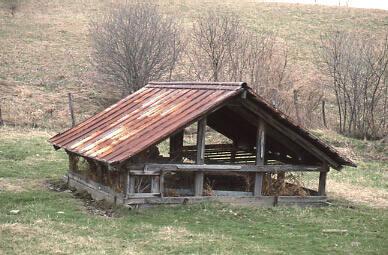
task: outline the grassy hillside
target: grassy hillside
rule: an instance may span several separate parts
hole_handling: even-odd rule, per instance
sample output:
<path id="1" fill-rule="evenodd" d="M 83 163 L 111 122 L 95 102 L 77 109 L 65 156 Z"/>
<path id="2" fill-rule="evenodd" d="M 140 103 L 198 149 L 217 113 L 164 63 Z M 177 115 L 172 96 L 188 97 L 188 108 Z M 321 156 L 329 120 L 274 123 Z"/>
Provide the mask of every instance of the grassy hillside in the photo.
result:
<path id="1" fill-rule="evenodd" d="M 188 254 L 334 254 L 386 254 L 388 250 L 388 190 L 387 184 L 388 163 L 380 158 L 386 156 L 386 150 L 372 155 L 380 155 L 371 161 L 375 167 L 346 169 L 338 173 L 334 171 L 329 173 L 328 189 L 332 204 L 324 208 L 247 208 L 221 204 L 202 204 L 129 211 L 121 209 L 116 210 L 114 218 L 96 215 L 90 206 L 70 192 L 57 192 L 49 189 L 48 181 L 57 180 L 65 173 L 67 166 L 67 159 L 62 151 L 55 152 L 46 141 L 51 134 L 45 131 L 21 129 L 0 128 L 0 254 Z M 348 152 L 356 155 L 358 164 L 366 164 L 367 158 L 361 155 L 358 147 L 369 146 L 379 151 L 380 145 L 367 142 L 358 142 L 329 133 L 325 138 L 330 140 L 340 147 L 346 145 L 350 148 Z M 361 200 L 356 197 L 369 195 L 371 200 Z M 10 210 L 20 210 L 16 215 Z M 371 180 L 381 182 L 379 186 Z"/>
<path id="2" fill-rule="evenodd" d="M 7 0 L 0 0 L 0 97 L 4 116 L 8 123 L 23 124 L 42 127 L 61 128 L 68 126 L 66 92 L 75 93 L 75 103 L 76 115 L 79 120 L 96 112 L 120 97 L 120 93 L 106 88 L 93 82 L 95 73 L 89 62 L 90 46 L 88 32 L 88 23 L 91 17 L 98 17 L 106 9 L 110 1 L 87 0 L 82 1 L 68 0 L 19 0 L 20 4 L 13 17 L 6 4 Z M 186 0 L 160 0 L 159 3 L 163 11 L 176 17 L 186 28 L 190 28 L 193 18 L 204 10 L 211 8 L 233 11 L 239 14 L 245 23 L 253 30 L 266 30 L 275 31 L 281 40 L 287 44 L 289 49 L 290 63 L 296 66 L 296 75 L 302 83 L 315 79 L 315 69 L 312 63 L 313 49 L 319 38 L 320 34 L 334 27 L 351 30 L 365 31 L 378 35 L 388 30 L 388 11 L 328 7 L 309 5 L 299 5 L 268 3 L 262 3 L 246 0 L 207 1 L 203 0 L 194 1 Z"/>

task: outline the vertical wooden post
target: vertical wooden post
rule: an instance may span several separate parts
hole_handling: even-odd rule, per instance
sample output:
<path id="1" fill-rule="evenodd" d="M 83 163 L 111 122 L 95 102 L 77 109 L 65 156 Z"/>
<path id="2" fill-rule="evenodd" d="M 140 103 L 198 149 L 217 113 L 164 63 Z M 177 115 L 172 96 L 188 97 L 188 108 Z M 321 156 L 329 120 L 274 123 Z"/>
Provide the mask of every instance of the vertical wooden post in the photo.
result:
<path id="1" fill-rule="evenodd" d="M 319 180 L 318 195 L 322 196 L 326 196 L 326 184 L 327 174 L 329 170 L 330 169 L 328 165 L 325 165 L 323 170 L 324 171 L 320 172 Z"/>
<path id="2" fill-rule="evenodd" d="M 131 176 L 130 171 L 129 173 L 129 169 L 127 173 L 126 192 L 126 197 L 133 195 L 135 192 L 135 176 Z"/>
<path id="3" fill-rule="evenodd" d="M 162 170 L 160 173 L 160 177 L 159 181 L 160 181 L 159 187 L 160 191 L 160 196 L 163 197 L 164 191 L 164 173 Z"/>
<path id="4" fill-rule="evenodd" d="M 68 93 L 68 99 L 69 111 L 71 119 L 71 126 L 74 127 L 75 125 L 75 119 L 73 107 L 73 103 L 72 94 L 70 93 Z"/>
<path id="5" fill-rule="evenodd" d="M 196 164 L 204 164 L 205 154 L 205 145 L 206 125 L 206 118 L 204 118 L 198 121 L 197 138 L 197 151 Z M 204 173 L 202 172 L 196 172 L 195 175 L 195 179 L 194 192 L 195 196 L 202 196 L 203 192 L 203 185 Z"/>
<path id="6" fill-rule="evenodd" d="M 237 148 L 237 142 L 235 141 L 233 141 L 232 149 L 231 154 L 230 162 L 233 163 L 235 163 Z"/>
<path id="7" fill-rule="evenodd" d="M 170 159 L 174 161 L 175 162 L 181 163 L 183 158 L 182 150 L 183 148 L 183 144 L 184 132 L 183 130 L 175 134 L 170 137 Z"/>
<path id="8" fill-rule="evenodd" d="M 151 180 L 151 193 L 160 193 L 160 181 L 159 176 L 153 176 Z"/>
<path id="9" fill-rule="evenodd" d="M 265 159 L 265 123 L 261 120 L 260 119 L 257 131 L 256 144 L 256 165 L 264 165 Z M 263 173 L 256 173 L 255 177 L 254 196 L 261 196 L 262 194 L 263 177 Z"/>

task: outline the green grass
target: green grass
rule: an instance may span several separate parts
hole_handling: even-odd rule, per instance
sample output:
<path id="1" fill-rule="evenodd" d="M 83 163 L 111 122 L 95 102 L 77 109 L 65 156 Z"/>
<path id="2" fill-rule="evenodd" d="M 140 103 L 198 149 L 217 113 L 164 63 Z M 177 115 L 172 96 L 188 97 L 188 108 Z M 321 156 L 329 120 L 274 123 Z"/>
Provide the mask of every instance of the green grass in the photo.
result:
<path id="1" fill-rule="evenodd" d="M 130 211 L 119 208 L 120 218 L 110 218 L 93 215 L 87 212 L 81 200 L 76 198 L 70 193 L 49 191 L 43 182 L 48 179 L 59 179 L 65 172 L 67 162 L 64 152 L 56 152 L 46 141 L 51 134 L 43 131 L 2 128 L 0 134 L 0 254 L 153 254 L 350 254 L 386 254 L 388 250 L 388 217 L 387 210 L 352 204 L 343 200 L 334 200 L 331 206 L 320 208 L 248 208 L 214 203 L 169 207 L 165 207 Z M 346 230 L 346 233 L 324 233 L 328 229 Z M 20 210 L 19 214 L 11 214 L 10 210 Z M 365 185 L 376 185 L 372 182 Z M 386 185 L 380 187 L 386 190 Z"/>
<path id="2" fill-rule="evenodd" d="M 370 187 L 388 190 L 388 146 L 380 141 L 364 141 L 339 135 L 333 131 L 324 130 L 317 130 L 313 133 L 320 138 L 336 147 L 345 153 L 347 152 L 350 154 L 349 157 L 354 159 L 355 162 L 358 168 L 346 167 L 341 172 L 332 171 L 330 178 L 337 181 L 346 182 L 350 183 L 354 185 L 359 185 L 365 187 Z"/>

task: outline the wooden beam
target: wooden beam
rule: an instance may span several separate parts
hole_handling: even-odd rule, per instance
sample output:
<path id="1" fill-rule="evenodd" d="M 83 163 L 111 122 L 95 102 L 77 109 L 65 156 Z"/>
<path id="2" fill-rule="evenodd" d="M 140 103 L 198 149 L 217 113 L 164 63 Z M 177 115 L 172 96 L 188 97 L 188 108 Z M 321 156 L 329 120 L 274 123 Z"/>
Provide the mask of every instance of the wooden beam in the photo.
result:
<path id="1" fill-rule="evenodd" d="M 198 121 L 197 138 L 197 154 L 196 163 L 198 164 L 202 164 L 204 163 L 205 153 L 205 144 L 206 126 L 206 118 L 204 118 Z"/>
<path id="2" fill-rule="evenodd" d="M 195 196 L 202 196 L 203 194 L 203 189 L 204 177 L 204 173 L 202 172 L 196 172 L 195 176 L 194 193 Z"/>
<path id="3" fill-rule="evenodd" d="M 204 118 L 198 121 L 197 142 L 197 154 L 196 163 L 199 164 L 204 164 L 205 154 L 205 145 L 206 125 L 206 118 Z M 195 173 L 195 177 L 194 190 L 195 196 L 202 196 L 203 192 L 203 182 L 204 176 L 203 172 L 197 172 Z"/>
<path id="4" fill-rule="evenodd" d="M 254 196 L 261 196 L 262 194 L 263 177 L 264 173 L 256 173 L 255 176 L 254 192 Z"/>
<path id="5" fill-rule="evenodd" d="M 151 181 L 151 193 L 160 193 L 160 183 L 159 176 L 152 176 Z"/>
<path id="6" fill-rule="evenodd" d="M 304 152 L 302 146 L 301 148 L 299 144 L 292 142 L 288 137 L 283 135 L 278 131 L 275 129 L 267 129 L 266 132 L 267 135 L 272 137 L 278 143 L 289 149 L 293 157 L 296 158 L 299 156 L 304 156 Z M 240 115 L 251 124 L 256 126 L 257 124 L 257 120 L 258 120 L 257 116 L 249 111 L 245 107 L 244 109 L 240 102 L 238 105 L 227 105 L 228 109 L 239 114 Z"/>
<path id="7" fill-rule="evenodd" d="M 256 147 L 256 165 L 264 165 L 265 149 L 265 125 L 263 121 L 259 121 L 258 130 L 257 128 Z"/>
<path id="8" fill-rule="evenodd" d="M 136 171 L 136 174 L 141 175 L 146 175 L 150 173 L 156 176 L 158 171 L 176 171 L 207 172 L 213 171 L 216 172 L 268 172 L 291 171 L 314 171 L 321 172 L 326 170 L 322 166 L 316 165 L 287 165 L 289 164 L 281 165 L 224 165 L 210 165 L 204 164 L 200 165 L 194 164 L 146 164 L 147 172 Z M 130 173 L 135 172 L 134 170 Z"/>
<path id="9" fill-rule="evenodd" d="M 126 197 L 133 195 L 135 192 L 135 176 L 131 176 L 131 175 L 128 171 L 127 178 L 127 185 L 126 189 L 127 187 Z"/>
<path id="10" fill-rule="evenodd" d="M 165 172 L 161 171 L 159 180 L 160 182 L 159 186 L 160 192 L 160 196 L 163 197 L 164 195 L 163 196 L 165 188 L 164 183 L 164 173 Z"/>
<path id="11" fill-rule="evenodd" d="M 276 119 L 270 114 L 262 110 L 259 105 L 248 100 L 244 100 L 240 103 L 248 109 L 259 116 L 260 118 L 264 119 L 266 123 L 268 123 L 273 127 L 283 134 L 288 137 L 295 142 L 308 150 L 317 157 L 329 163 L 333 168 L 339 169 L 342 167 L 338 164 L 323 152 L 310 142 L 301 136 L 291 129 L 284 126 Z"/>
<path id="12" fill-rule="evenodd" d="M 327 174 L 329 170 L 329 168 L 326 164 L 323 168 L 327 170 L 325 171 L 320 172 L 319 180 L 318 195 L 322 196 L 326 196 L 326 184 Z"/>
<path id="13" fill-rule="evenodd" d="M 183 145 L 184 131 L 182 130 L 175 134 L 170 137 L 170 159 L 174 161 L 175 162 L 182 162 L 183 154 Z"/>
<path id="14" fill-rule="evenodd" d="M 256 166 L 264 166 L 265 160 L 265 126 L 264 122 L 260 120 L 258 124 L 256 139 Z M 261 196 L 262 194 L 263 177 L 263 173 L 258 172 L 257 171 L 255 175 L 254 196 Z"/>

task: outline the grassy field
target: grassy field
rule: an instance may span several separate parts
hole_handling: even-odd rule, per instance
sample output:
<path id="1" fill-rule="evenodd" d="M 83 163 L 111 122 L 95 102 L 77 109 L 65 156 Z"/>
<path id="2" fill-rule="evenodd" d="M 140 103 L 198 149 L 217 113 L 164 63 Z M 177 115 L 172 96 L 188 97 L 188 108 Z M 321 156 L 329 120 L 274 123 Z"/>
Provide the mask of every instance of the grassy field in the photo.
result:
<path id="1" fill-rule="evenodd" d="M 69 125 L 67 113 L 67 92 L 74 92 L 76 116 L 80 120 L 100 110 L 121 96 L 118 91 L 107 90 L 103 85 L 94 84 L 95 72 L 91 66 L 89 58 L 91 48 L 88 33 L 88 24 L 91 18 L 100 16 L 111 1 L 87 0 L 80 1 L 70 0 L 19 0 L 20 4 L 13 17 L 6 4 L 7 0 L 0 0 L 0 96 L 4 118 L 10 123 L 60 129 Z M 313 50 L 321 34 L 334 28 L 371 33 L 376 36 L 388 31 L 388 12 L 380 10 L 368 10 L 305 5 L 262 3 L 249 0 L 215 0 L 211 1 L 203 0 L 192 1 L 188 0 L 160 0 L 158 2 L 165 13 L 174 15 L 185 28 L 190 28 L 193 18 L 206 9 L 228 10 L 238 13 L 247 26 L 256 31 L 274 31 L 280 39 L 287 45 L 290 58 L 289 64 L 294 66 L 298 85 L 309 83 L 316 78 L 316 70 L 313 64 Z"/>
<path id="2" fill-rule="evenodd" d="M 124 209 L 117 209 L 116 217 L 107 217 L 91 214 L 86 208 L 83 200 L 76 198 L 72 192 L 55 192 L 48 188 L 48 181 L 57 180 L 66 172 L 67 160 L 63 152 L 55 152 L 46 140 L 52 133 L 46 131 L 8 128 L 1 128 L 0 136 L 0 254 L 191 254 L 362 254 L 388 254 L 388 206 L 377 206 L 377 200 L 363 201 L 351 198 L 361 193 L 360 189 L 373 195 L 376 190 L 382 193 L 384 201 L 388 200 L 387 176 L 388 164 L 382 157 L 386 156 L 385 152 L 378 154 L 380 158 L 366 168 L 354 169 L 346 169 L 339 173 L 330 172 L 329 177 L 329 195 L 332 199 L 330 206 L 322 208 L 256 208 L 240 207 L 223 204 L 202 204 L 128 211 Z M 330 134 L 323 136 L 339 147 L 350 144 L 358 163 L 362 163 L 366 158 L 359 155 L 358 144 L 365 142 L 351 140 Z M 353 193 L 345 195 L 333 192 L 330 182 L 341 184 L 337 187 L 352 187 Z M 341 233 L 330 233 L 331 229 L 344 231 Z M 21 210 L 16 214 L 12 214 L 10 210 Z M 372 145 L 378 149 L 380 145 Z"/>

